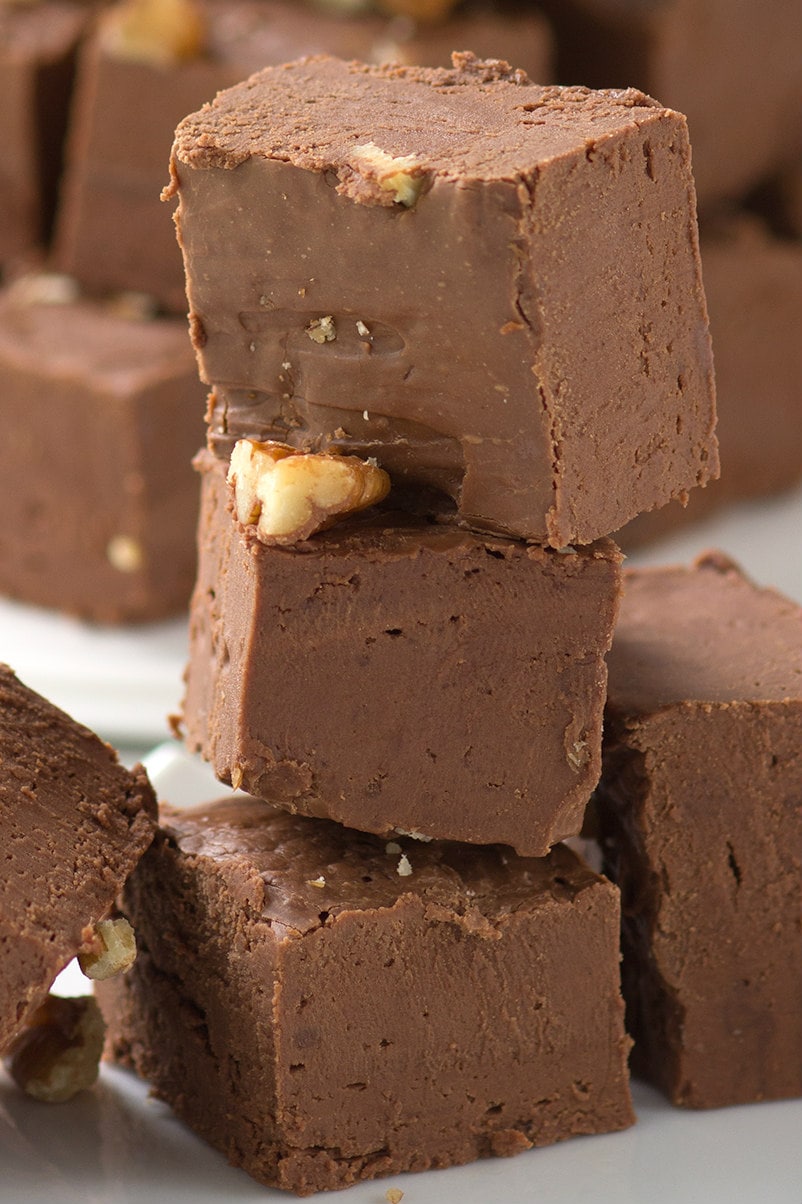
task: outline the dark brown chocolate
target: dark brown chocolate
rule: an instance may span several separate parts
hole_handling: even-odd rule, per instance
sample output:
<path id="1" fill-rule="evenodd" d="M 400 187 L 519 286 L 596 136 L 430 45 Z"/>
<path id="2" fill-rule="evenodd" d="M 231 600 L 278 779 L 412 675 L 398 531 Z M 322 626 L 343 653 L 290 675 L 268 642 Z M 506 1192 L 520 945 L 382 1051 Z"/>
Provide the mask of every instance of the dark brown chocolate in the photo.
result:
<path id="1" fill-rule="evenodd" d="M 299 446 L 336 446 L 377 458 L 397 484 L 434 487 L 455 500 L 466 523 L 560 546 L 605 535 L 627 517 L 680 495 L 717 472 L 711 358 L 699 272 L 692 182 L 684 120 L 639 93 L 540 88 L 507 67 L 458 56 L 453 71 L 366 67 L 320 58 L 262 72 L 181 123 L 172 162 L 194 334 L 202 375 L 214 387 L 210 442 L 224 456 L 238 436 L 279 438 Z M 322 317 L 332 317 L 333 338 L 318 343 L 308 328 Z M 413 205 L 395 202 L 395 172 L 402 188 Z"/>
<path id="2" fill-rule="evenodd" d="M 632 1121 L 618 975 L 618 899 L 616 890 L 560 845 L 544 860 L 523 860 L 502 849 L 403 841 L 403 849 L 323 821 L 290 815 L 256 800 L 239 799 L 185 812 L 166 810 L 156 842 L 126 889 L 123 907 L 138 931 L 139 955 L 130 975 L 98 985 L 114 1057 L 142 1074 L 188 1124 L 258 1180 L 303 1194 L 402 1171 L 448 1166 L 492 1155 L 506 1155 L 575 1135 L 626 1128 Z"/>
<path id="3" fill-rule="evenodd" d="M 88 5 L 63 0 L 42 0 L 32 5 L 0 3 L 0 218 L 0 265 L 12 263 L 46 242 L 54 213 L 77 42 L 88 21 Z"/>
<path id="4" fill-rule="evenodd" d="M 130 772 L 118 764 L 115 752 L 93 734 L 24 686 L 6 666 L 0 666 L 0 843 L 3 849 L 3 868 L 0 877 L 0 1049 L 4 1049 L 45 997 L 58 972 L 80 951 L 88 936 L 84 930 L 102 918 L 153 836 L 156 801 L 141 765 Z"/>
<path id="5" fill-rule="evenodd" d="M 281 0 L 214 0 L 202 6 L 208 20 L 208 44 L 202 57 L 171 66 L 123 60 L 105 46 L 101 35 L 88 46 L 81 60 L 78 93 L 73 116 L 69 165 L 56 247 L 56 263 L 95 292 L 136 289 L 150 293 L 173 312 L 186 312 L 184 277 L 169 210 L 158 201 L 167 177 L 167 164 L 174 128 L 184 116 L 255 70 L 325 50 L 347 58 L 388 59 L 447 66 L 452 49 L 470 47 L 484 54 L 499 56 L 515 52 L 522 65 L 542 82 L 550 80 L 551 38 L 541 13 L 501 14 L 469 10 L 429 29 L 375 15 L 339 17 L 295 0 L 286 3 Z"/>
<path id="6" fill-rule="evenodd" d="M 715 355 L 719 441 L 722 467 L 720 480 L 692 493 L 684 510 L 677 502 L 638 517 L 616 536 L 626 550 L 706 517 L 720 505 L 780 492 L 802 481 L 802 242 L 774 237 L 757 219 L 743 214 L 702 225 L 701 249 Z"/>
<path id="7" fill-rule="evenodd" d="M 610 658 L 610 696 L 605 722 L 604 772 L 597 803 L 608 871 L 622 887 L 625 993 L 630 1031 L 635 1039 L 632 1067 L 660 1086 L 675 1103 L 691 1107 L 710 1107 L 802 1095 L 802 610 L 773 591 L 756 589 L 727 559 L 710 553 L 690 569 L 664 569 L 626 573 L 623 604 Z"/>
<path id="8" fill-rule="evenodd" d="M 536 857 L 581 828 L 583 811 L 599 775 L 600 729 L 606 677 L 605 661 L 616 610 L 620 555 L 610 541 L 563 554 L 499 537 L 483 536 L 397 514 L 367 513 L 292 548 L 267 547 L 236 522 L 228 508 L 224 465 L 208 453 L 202 459 L 204 474 L 198 583 L 193 597 L 184 720 L 187 744 L 210 760 L 217 777 L 300 813 L 330 817 L 351 827 L 382 834 L 401 829 L 433 837 L 481 843 L 503 842 Z"/>
<path id="9" fill-rule="evenodd" d="M 736 199 L 802 153 L 802 5 L 785 0 L 541 0 L 556 27 L 558 47 L 558 78 L 565 83 L 580 82 L 597 88 L 634 84 L 687 115 L 693 149 L 694 172 L 701 209 L 725 198 Z"/>
<path id="10" fill-rule="evenodd" d="M 0 297 L 0 368 L 4 385 L 0 397 L 0 490 L 4 519 L 0 533 L 0 591 L 21 600 L 74 613 L 101 622 L 147 621 L 185 610 L 194 581 L 197 487 L 190 461 L 203 435 L 199 411 L 202 395 L 183 321 L 169 319 L 135 320 L 85 301 L 61 305 L 28 302 L 25 294 L 14 288 Z"/>

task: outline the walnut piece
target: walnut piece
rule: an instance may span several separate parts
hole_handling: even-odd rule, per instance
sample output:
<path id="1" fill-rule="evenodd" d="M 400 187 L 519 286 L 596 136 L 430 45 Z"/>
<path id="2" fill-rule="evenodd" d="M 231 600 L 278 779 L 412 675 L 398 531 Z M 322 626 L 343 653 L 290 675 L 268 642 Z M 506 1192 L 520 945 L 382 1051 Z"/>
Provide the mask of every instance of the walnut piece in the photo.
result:
<path id="1" fill-rule="evenodd" d="M 84 950 L 80 953 L 78 958 L 81 969 L 86 976 L 94 980 L 102 981 L 128 971 L 135 962 L 137 951 L 134 931 L 128 920 L 123 917 L 119 917 L 112 920 L 103 920 L 94 925 Z"/>
<path id="2" fill-rule="evenodd" d="M 392 192 L 394 201 L 408 208 L 414 206 L 424 185 L 425 180 L 420 163 L 413 155 L 393 157 L 374 143 L 370 142 L 356 147 L 353 153 L 354 164 L 376 182 L 381 190 Z"/>
<path id="3" fill-rule="evenodd" d="M 279 442 L 257 442 L 245 439 L 236 444 L 232 453 L 227 481 L 233 490 L 236 518 L 244 525 L 255 525 L 258 538 L 269 545 L 289 545 L 305 539 L 340 519 L 380 501 L 389 493 L 390 483 L 388 475 L 374 463 L 335 453 L 305 453 Z"/>
<path id="4" fill-rule="evenodd" d="M 123 0 L 103 15 L 100 28 L 102 43 L 105 50 L 115 58 L 162 67 L 166 67 L 202 56 L 206 48 L 207 28 L 206 20 L 196 0 Z"/>
<path id="5" fill-rule="evenodd" d="M 12 1078 L 25 1093 L 38 1100 L 50 1103 L 65 1102 L 81 1091 L 92 1086 L 96 1082 L 105 1036 L 105 1027 L 99 1007 L 93 997 L 63 998 L 51 995 L 33 1014 L 26 1027 L 4 1054 L 7 1068 Z"/>

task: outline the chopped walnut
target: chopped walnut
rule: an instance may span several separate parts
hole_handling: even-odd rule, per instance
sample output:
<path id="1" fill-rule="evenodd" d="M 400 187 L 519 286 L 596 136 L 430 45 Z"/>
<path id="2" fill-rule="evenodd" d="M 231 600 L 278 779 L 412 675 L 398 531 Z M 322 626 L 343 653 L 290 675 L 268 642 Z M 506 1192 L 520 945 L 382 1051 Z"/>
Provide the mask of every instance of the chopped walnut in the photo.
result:
<path id="1" fill-rule="evenodd" d="M 399 876 L 404 877 L 410 876 L 413 872 L 411 863 L 406 854 L 402 854 L 398 861 L 397 872 Z"/>
<path id="2" fill-rule="evenodd" d="M 39 305 L 66 305 L 77 301 L 80 295 L 80 287 L 73 277 L 63 274 L 42 272 L 22 275 L 12 282 L 7 288 L 7 296 L 11 303 L 18 306 Z"/>
<path id="3" fill-rule="evenodd" d="M 94 925 L 85 949 L 80 953 L 78 958 L 81 969 L 86 976 L 94 980 L 102 981 L 128 971 L 135 961 L 137 952 L 134 931 L 127 919 L 119 917 L 112 920 L 103 920 Z"/>
<path id="4" fill-rule="evenodd" d="M 341 518 L 381 501 L 389 493 L 390 481 L 386 473 L 375 465 L 352 456 L 329 453 L 304 453 L 282 443 L 239 440 L 232 453 L 227 481 L 233 490 L 236 518 L 244 525 L 255 525 L 258 538 L 268 545 L 289 545 L 308 538 Z"/>
<path id="5" fill-rule="evenodd" d="M 400 1189 L 396 1188 L 388 1188 L 385 1193 L 385 1198 L 389 1204 L 400 1204 L 404 1196 L 404 1192 Z"/>
<path id="6" fill-rule="evenodd" d="M 207 24 L 206 19 L 196 0 L 123 0 L 102 14 L 100 28 L 100 36 L 104 50 L 115 58 L 162 67 L 201 57 L 205 51 L 207 40 Z"/>
<path id="7" fill-rule="evenodd" d="M 306 327 L 306 332 L 311 340 L 321 345 L 336 340 L 336 329 L 333 317 L 328 315 L 323 317 L 312 320 Z"/>
<path id="8" fill-rule="evenodd" d="M 395 202 L 409 208 L 415 205 L 425 181 L 421 165 L 414 155 L 393 157 L 372 142 L 357 146 L 353 153 L 355 165 L 377 181 L 379 188 L 392 193 Z"/>
<path id="9" fill-rule="evenodd" d="M 120 534 L 113 537 L 109 542 L 106 549 L 106 557 L 113 568 L 122 573 L 133 573 L 138 571 L 142 568 L 144 561 L 144 554 L 140 543 L 132 537 Z"/>
<path id="10" fill-rule="evenodd" d="M 33 1015 L 23 1031 L 5 1052 L 4 1057 L 10 1075 L 22 1090 L 37 1100 L 50 1103 L 64 1102 L 96 1082 L 106 1029 L 94 997 L 62 998 L 51 995 Z"/>

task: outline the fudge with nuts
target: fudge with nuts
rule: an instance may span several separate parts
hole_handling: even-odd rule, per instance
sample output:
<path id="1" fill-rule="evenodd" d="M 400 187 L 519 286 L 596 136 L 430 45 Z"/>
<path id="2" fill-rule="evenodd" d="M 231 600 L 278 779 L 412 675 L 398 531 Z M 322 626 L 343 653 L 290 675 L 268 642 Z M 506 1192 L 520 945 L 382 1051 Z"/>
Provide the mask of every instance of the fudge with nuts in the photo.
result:
<path id="1" fill-rule="evenodd" d="M 89 19 L 89 5 L 68 0 L 42 0 L 33 4 L 0 3 L 0 143 L 3 152 L 0 162 L 0 265 L 11 264 L 45 243 L 54 214 L 77 42 Z"/>
<path id="2" fill-rule="evenodd" d="M 558 79 L 609 88 L 626 81 L 656 96 L 687 115 L 693 149 L 694 175 L 702 210 L 728 198 L 738 198 L 802 155 L 802 4 L 785 0 L 541 0 L 557 32 Z"/>
<path id="3" fill-rule="evenodd" d="M 522 859 L 501 847 L 475 848 L 444 843 L 384 842 L 324 821 L 292 815 L 258 800 L 236 797 L 188 811 L 164 809 L 157 839 L 126 887 L 122 907 L 138 931 L 139 955 L 130 974 L 98 986 L 112 1057 L 137 1070 L 191 1127 L 261 1182 L 303 1195 L 397 1172 L 448 1166 L 492 1155 L 507 1155 L 577 1135 L 624 1129 L 632 1123 L 619 981 L 618 892 L 561 845 L 543 859 Z"/>
<path id="4" fill-rule="evenodd" d="M 57 974 L 82 950 L 91 951 L 95 943 L 95 930 L 153 836 L 156 801 L 142 766 L 129 771 L 119 764 L 113 750 L 92 733 L 23 685 L 8 667 L 0 665 L 0 842 L 4 851 L 0 889 L 0 1050 L 5 1050 L 44 1001 Z"/>
<path id="5" fill-rule="evenodd" d="M 622 608 L 609 661 L 609 701 L 605 721 L 604 772 L 597 800 L 607 869 L 622 890 L 624 962 L 623 979 L 630 1031 L 634 1038 L 633 1069 L 651 1079 L 677 1104 L 701 1108 L 802 1095 L 802 609 L 771 590 L 758 589 L 721 555 L 707 554 L 692 567 L 627 572 Z"/>
<path id="6" fill-rule="evenodd" d="M 190 461 L 204 435 L 198 408 L 203 396 L 183 322 L 171 319 L 137 318 L 85 300 L 52 301 L 71 297 L 62 279 L 44 276 L 20 280 L 0 296 L 0 366 L 3 382 L 0 407 L 4 436 L 0 444 L 0 490 L 4 519 L 0 534 L 0 592 L 29 603 L 58 609 L 101 622 L 147 621 L 183 611 L 187 606 L 194 579 L 197 488 Z"/>
<path id="7" fill-rule="evenodd" d="M 700 276 L 690 158 L 685 119 L 635 90 L 601 92 L 533 85 L 521 71 L 461 53 L 450 70 L 366 66 L 321 56 L 261 72 L 181 122 L 173 149 L 172 171 L 194 337 L 203 378 L 212 386 L 211 447 L 226 459 L 234 439 L 277 439 L 315 450 L 332 446 L 377 458 L 398 491 L 431 489 L 469 525 L 559 547 L 603 537 L 634 515 L 678 496 L 717 473 L 711 352 Z"/>
<path id="8" fill-rule="evenodd" d="M 182 314 L 186 309 L 184 278 L 169 210 L 158 201 L 167 179 L 167 160 L 175 126 L 187 114 L 257 69 L 321 51 L 368 60 L 390 59 L 446 66 L 453 47 L 470 47 L 494 57 L 516 53 L 522 66 L 542 82 L 551 79 L 551 37 L 541 12 L 498 13 L 484 8 L 462 12 L 439 24 L 417 26 L 412 21 L 363 12 L 346 17 L 294 0 L 129 0 L 111 7 L 81 56 L 65 184 L 57 234 L 56 264 L 95 292 L 133 288 L 150 293 L 167 309 Z"/>
<path id="9" fill-rule="evenodd" d="M 556 841 L 579 832 L 586 803 L 598 778 L 607 653 L 616 612 L 620 554 L 610 541 L 561 552 L 393 512 L 367 511 L 292 547 L 265 545 L 253 524 L 239 524 L 230 511 L 225 466 L 207 451 L 199 459 L 203 474 L 198 580 L 191 605 L 190 656 L 183 716 L 187 745 L 210 760 L 217 777 L 300 813 L 329 817 L 353 828 L 385 835 L 401 829 L 433 837 L 480 843 L 503 842 L 528 855 L 544 855 Z"/>

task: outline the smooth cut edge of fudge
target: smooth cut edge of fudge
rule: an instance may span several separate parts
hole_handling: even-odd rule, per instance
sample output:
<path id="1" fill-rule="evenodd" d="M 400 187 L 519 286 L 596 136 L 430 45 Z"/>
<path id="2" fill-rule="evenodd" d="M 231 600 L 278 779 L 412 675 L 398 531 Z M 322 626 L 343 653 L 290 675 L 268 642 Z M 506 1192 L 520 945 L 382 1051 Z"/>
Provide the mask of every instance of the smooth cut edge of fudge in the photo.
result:
<path id="1" fill-rule="evenodd" d="M 802 1096 L 802 739 L 802 609 L 772 591 L 757 589 L 721 554 L 706 554 L 689 570 L 634 570 L 626 576 L 648 586 L 623 599 L 618 629 L 635 649 L 644 630 L 646 648 L 663 633 L 669 651 L 665 662 L 610 656 L 610 703 L 606 712 L 603 775 L 595 797 L 606 871 L 622 890 L 623 982 L 629 1032 L 634 1038 L 632 1069 L 658 1085 L 675 1104 L 693 1109 Z M 726 689 L 695 689 L 696 659 L 714 633 L 721 612 L 717 651 L 724 661 L 747 659 L 741 671 L 725 674 Z M 655 680 L 648 694 L 626 681 L 632 664 Z M 678 589 L 653 587 L 679 577 Z M 761 652 L 769 666 L 759 671 Z M 670 675 L 661 689 L 660 672 Z"/>
<path id="2" fill-rule="evenodd" d="M 168 196 L 180 196 L 176 220 L 187 272 L 191 328 L 203 379 L 213 387 L 211 446 L 225 457 L 228 438 L 274 438 L 316 450 L 332 446 L 377 459 L 393 478 L 436 489 L 455 500 L 468 525 L 556 546 L 592 542 L 637 514 L 718 476 L 712 362 L 701 274 L 685 119 L 639 93 L 540 87 L 506 65 L 461 54 L 452 72 L 389 66 L 373 68 L 320 56 L 258 73 L 181 123 L 174 143 Z M 316 350 L 309 331 L 327 314 L 333 320 L 332 338 Z M 231 223 L 231 213 L 274 214 L 263 230 L 258 219 Z M 478 331 L 472 360 L 465 360 L 461 331 Z M 602 461 L 617 488 L 594 488 Z M 355 281 L 350 266 L 357 257 L 362 269 Z M 365 106 L 378 111 L 366 125 Z M 315 215 L 300 226 L 295 214 Z"/>
<path id="3" fill-rule="evenodd" d="M 600 773 L 601 720 L 606 680 L 604 657 L 613 634 L 620 574 L 620 551 L 609 541 L 564 553 L 385 511 L 365 512 L 291 549 L 266 546 L 232 517 L 223 463 L 206 451 L 196 461 L 203 475 L 198 578 L 190 613 L 190 654 L 182 719 L 186 744 L 209 760 L 217 777 L 299 813 L 331 818 L 354 828 L 391 836 L 398 829 L 475 843 L 502 842 L 535 857 L 581 829 L 584 809 Z"/>
<path id="4" fill-rule="evenodd" d="M 109 1028 L 110 1056 L 139 1072 L 191 1127 L 259 1181 L 304 1195 L 398 1172 L 455 1165 L 490 1155 L 507 1155 L 577 1134 L 624 1129 L 633 1122 L 626 1070 L 627 1042 L 618 987 L 617 891 L 560 846 L 542 861 L 520 860 L 506 850 L 403 841 L 403 852 L 325 821 L 299 818 L 246 798 L 190 811 L 163 810 L 162 830 L 126 889 L 123 907 L 136 926 L 141 952 L 130 975 L 100 985 L 98 994 Z M 261 833 L 272 827 L 285 836 L 268 855 L 260 850 Z M 573 956 L 582 981 L 581 991 L 565 965 Z M 407 858 L 412 872 L 398 872 Z"/>
<path id="5" fill-rule="evenodd" d="M 142 765 L 126 771 L 109 745 L 21 683 L 6 665 L 0 668 L 0 822 L 6 855 L 0 893 L 0 1049 L 6 1046 L 45 997 L 58 972 L 84 947 L 88 930 L 107 913 L 132 869 L 153 839 L 156 799 Z"/>

